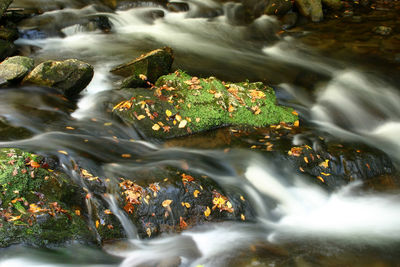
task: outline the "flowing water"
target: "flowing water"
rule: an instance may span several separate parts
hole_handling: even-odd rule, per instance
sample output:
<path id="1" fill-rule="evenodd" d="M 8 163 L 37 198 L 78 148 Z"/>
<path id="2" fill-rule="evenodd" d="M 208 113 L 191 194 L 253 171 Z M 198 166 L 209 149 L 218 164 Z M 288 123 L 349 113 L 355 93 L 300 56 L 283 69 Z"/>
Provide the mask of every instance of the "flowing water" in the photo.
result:
<path id="1" fill-rule="evenodd" d="M 98 174 L 115 177 L 123 173 L 134 172 L 146 167 L 159 165 L 180 166 L 184 160 L 193 172 L 210 176 L 227 191 L 244 193 L 249 197 L 257 215 L 256 222 L 205 224 L 176 235 L 166 235 L 150 240 L 138 240 L 135 228 L 118 208 L 112 195 L 105 199 L 124 227 L 129 239 L 105 245 L 102 249 L 77 246 L 50 250 L 30 249 L 17 247 L 1 251 L 0 266 L 177 266 L 276 266 L 397 266 L 400 261 L 400 195 L 389 192 L 360 191 L 360 184 L 354 183 L 330 193 L 308 183 L 285 168 L 285 162 L 273 163 L 249 150 L 232 149 L 229 154 L 217 149 L 186 148 L 166 146 L 160 141 L 145 140 L 133 129 L 114 120 L 106 110 L 106 102 L 116 97 L 111 91 L 116 78 L 108 72 L 111 67 L 137 56 L 146 51 L 168 45 L 176 51 L 174 68 L 181 68 L 199 76 L 212 75 L 231 81 L 260 80 L 276 85 L 279 101 L 297 108 L 305 123 L 317 130 L 324 131 L 343 140 L 360 142 L 379 148 L 388 154 L 396 165 L 400 159 L 400 92 L 395 81 L 388 82 L 378 65 L 373 74 L 353 63 L 327 58 L 302 45 L 294 37 L 280 37 L 275 34 L 279 29 L 278 22 L 273 17 L 263 16 L 248 25 L 241 22 L 238 4 L 188 0 L 189 10 L 184 12 L 171 12 L 159 5 L 138 2 L 134 5 L 123 5 L 114 12 L 97 1 L 28 1 L 15 1 L 16 6 L 35 7 L 45 12 L 41 15 L 24 21 L 20 28 L 27 34 L 16 43 L 29 50 L 37 60 L 75 58 L 90 62 L 95 68 L 95 76 L 75 106 L 46 89 L 30 87 L 4 89 L 0 91 L 0 113 L 14 126 L 27 128 L 32 134 L 15 136 L 1 142 L 1 146 L 20 147 L 44 154 L 58 156 L 63 167 L 72 177 L 76 177 L 71 162 L 77 162 Z M 106 16 L 111 23 L 111 30 L 107 32 L 90 27 L 91 18 Z M 308 83 L 298 83 L 298 77 L 310 74 L 319 78 Z M 133 155 L 132 159 L 120 158 L 125 152 Z M 67 155 L 54 154 L 59 150 L 69 151 Z M 66 126 L 74 127 L 72 132 Z"/>

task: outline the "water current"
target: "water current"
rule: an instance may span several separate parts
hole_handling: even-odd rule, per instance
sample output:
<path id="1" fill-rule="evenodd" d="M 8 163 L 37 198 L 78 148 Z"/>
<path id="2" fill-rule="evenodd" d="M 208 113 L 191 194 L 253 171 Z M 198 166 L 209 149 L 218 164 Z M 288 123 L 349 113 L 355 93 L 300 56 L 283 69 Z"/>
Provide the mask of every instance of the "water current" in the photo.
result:
<path id="1" fill-rule="evenodd" d="M 229 154 L 217 149 L 207 148 L 166 146 L 160 141 L 144 140 L 134 129 L 114 120 L 105 110 L 105 103 L 114 97 L 111 90 L 116 78 L 109 73 L 109 68 L 150 50 L 167 45 L 173 48 L 176 54 L 174 68 L 180 68 L 199 76 L 213 75 L 229 81 L 260 80 L 275 85 L 280 102 L 296 108 L 306 124 L 346 141 L 363 143 L 384 150 L 396 165 L 400 159 L 400 94 L 396 84 L 386 80 L 384 75 L 376 75 L 363 71 L 356 64 L 325 57 L 299 43 L 294 37 L 278 37 L 279 23 L 272 17 L 262 16 L 250 24 L 241 24 L 237 14 L 237 4 L 222 4 L 208 0 L 200 1 L 188 0 L 189 10 L 184 12 L 171 12 L 158 5 L 138 2 L 134 5 L 123 5 L 115 11 L 90 1 L 14 1 L 16 6 L 42 8 L 43 14 L 27 20 L 20 26 L 24 30 L 41 29 L 41 38 L 20 38 L 16 43 L 32 50 L 32 56 L 38 60 L 51 59 L 77 58 L 93 64 L 95 68 L 94 78 L 75 106 L 45 89 L 33 87 L 9 88 L 0 91 L 0 112 L 12 125 L 26 127 L 34 135 L 2 141 L 1 146 L 20 147 L 44 154 L 57 156 L 67 172 L 76 178 L 71 161 L 78 162 L 99 174 L 115 177 L 122 173 L 133 172 L 149 166 L 161 165 L 180 166 L 184 160 L 194 172 L 210 176 L 228 191 L 246 193 L 258 215 L 255 223 L 236 223 L 230 222 L 202 225 L 175 235 L 165 235 L 149 240 L 138 239 L 135 228 L 118 208 L 112 196 L 106 201 L 124 226 L 128 239 L 105 245 L 102 249 L 78 246 L 48 250 L 16 247 L 1 251 L 0 266 L 175 266 L 178 258 L 181 266 L 396 266 L 400 261 L 400 198 L 398 194 L 379 192 L 360 192 L 360 183 L 354 183 L 332 192 L 325 191 L 284 168 L 286 162 L 274 163 L 250 150 L 232 149 Z M 88 27 L 89 19 L 105 15 L 110 21 L 111 29 L 108 33 Z M 319 77 L 318 81 L 308 85 L 296 83 L 296 76 L 311 73 Z M 141 162 L 119 157 L 124 153 L 128 153 Z M 58 150 L 68 151 L 68 155 L 59 155 Z M 74 131 L 66 130 L 66 126 L 74 127 Z"/>

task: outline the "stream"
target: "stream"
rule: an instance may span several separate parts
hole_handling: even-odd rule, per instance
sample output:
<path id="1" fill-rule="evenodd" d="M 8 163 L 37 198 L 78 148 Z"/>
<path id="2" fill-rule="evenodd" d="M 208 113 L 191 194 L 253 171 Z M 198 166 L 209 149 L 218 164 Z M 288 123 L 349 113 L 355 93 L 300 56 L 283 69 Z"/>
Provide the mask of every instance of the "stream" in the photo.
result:
<path id="1" fill-rule="evenodd" d="M 125 218 L 112 195 L 106 197 L 109 207 L 121 222 L 129 238 L 105 244 L 100 248 L 72 244 L 66 248 L 40 249 L 16 246 L 0 251 L 0 266 L 194 266 L 398 266 L 400 259 L 400 197 L 398 190 L 378 191 L 361 189 L 361 182 L 353 182 L 330 193 L 305 180 L 285 167 L 285 162 L 272 161 L 249 148 L 234 148 L 228 153 L 214 145 L 212 139 L 205 145 L 188 144 L 180 146 L 155 140 L 146 140 L 134 129 L 113 118 L 106 110 L 106 102 L 113 98 L 113 83 L 118 79 L 108 71 L 113 67 L 152 49 L 170 45 L 174 50 L 175 58 L 173 67 L 201 77 L 212 75 L 228 81 L 259 80 L 273 85 L 279 102 L 295 108 L 307 127 L 345 141 L 365 144 L 384 151 L 398 169 L 400 160 L 400 77 L 386 77 L 385 66 L 378 65 L 373 69 L 367 69 L 362 63 L 321 55 L 318 51 L 299 42 L 294 35 L 281 36 L 276 34 L 280 26 L 275 18 L 264 15 L 249 24 L 241 24 L 237 5 L 232 3 L 221 4 L 210 0 L 187 0 L 189 10 L 182 12 L 172 12 L 159 5 L 146 3 L 122 4 L 114 12 L 100 2 L 85 0 L 15 0 L 14 6 L 42 9 L 42 14 L 23 21 L 19 27 L 25 34 L 15 43 L 27 50 L 35 60 L 76 58 L 91 63 L 95 69 L 94 77 L 75 105 L 40 87 L 9 88 L 0 90 L 0 112 L 13 126 L 27 128 L 33 134 L 0 141 L 2 147 L 19 147 L 50 156 L 57 156 L 63 168 L 78 184 L 82 183 L 74 172 L 73 161 L 97 174 L 115 178 L 127 173 L 134 173 L 151 166 L 182 166 L 182 161 L 194 172 L 211 177 L 228 192 L 244 193 L 249 198 L 256 213 L 256 222 L 225 222 L 200 225 L 179 234 L 165 234 L 149 240 L 139 239 L 134 225 Z M 108 31 L 93 27 L 93 18 L 106 17 L 111 25 Z M 121 158 L 120 154 L 131 154 L 133 159 Z M 65 156 L 55 152 L 60 150 L 69 152 Z M 301 76 L 315 78 L 304 82 Z"/>

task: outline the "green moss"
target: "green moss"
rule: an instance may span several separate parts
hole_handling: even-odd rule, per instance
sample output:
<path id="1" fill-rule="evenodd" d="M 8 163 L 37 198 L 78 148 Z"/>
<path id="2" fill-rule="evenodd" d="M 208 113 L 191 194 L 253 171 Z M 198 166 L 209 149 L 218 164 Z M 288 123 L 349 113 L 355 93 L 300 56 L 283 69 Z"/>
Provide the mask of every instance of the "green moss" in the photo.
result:
<path id="1" fill-rule="evenodd" d="M 275 94 L 272 88 L 266 86 L 259 82 L 255 83 L 225 83 L 213 77 L 205 79 L 199 79 L 181 71 L 177 72 L 160 77 L 157 81 L 153 90 L 139 89 L 124 89 L 125 96 L 131 99 L 131 107 L 114 108 L 114 112 L 125 120 L 136 125 L 146 135 L 161 138 L 168 138 L 206 130 L 227 125 L 255 127 L 260 127 L 273 124 L 277 124 L 281 122 L 292 123 L 299 119 L 290 108 L 277 105 Z"/>
<path id="2" fill-rule="evenodd" d="M 43 159 L 39 156 L 16 149 L 6 149 L 0 149 L 0 226 L 0 247 L 5 247 L 13 244 L 22 243 L 38 246 L 56 245 L 75 240 L 85 242 L 94 242 L 94 234 L 90 232 L 85 218 L 75 214 L 74 207 L 81 204 L 72 197 L 77 191 L 78 187 L 71 183 L 66 176 L 47 169 L 43 167 Z"/>

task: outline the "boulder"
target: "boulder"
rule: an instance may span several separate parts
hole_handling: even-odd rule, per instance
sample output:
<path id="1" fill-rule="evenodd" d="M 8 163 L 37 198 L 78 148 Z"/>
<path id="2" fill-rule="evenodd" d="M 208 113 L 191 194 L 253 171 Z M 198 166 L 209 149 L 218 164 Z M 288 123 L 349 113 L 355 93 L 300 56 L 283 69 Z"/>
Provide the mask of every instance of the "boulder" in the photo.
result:
<path id="1" fill-rule="evenodd" d="M 181 70 L 171 74 L 160 77 L 152 90 L 146 89 L 125 89 L 120 91 L 125 100 L 115 105 L 112 111 L 118 116 L 128 123 L 134 125 L 140 133 L 148 137 L 154 137 L 163 139 L 186 135 L 228 125 L 260 127 L 281 122 L 294 123 L 298 118 L 291 108 L 276 105 L 276 98 L 273 89 L 264 85 L 260 82 L 254 83 L 225 83 L 213 77 L 207 78 L 199 78 L 190 76 Z"/>
<path id="2" fill-rule="evenodd" d="M 73 97 L 79 94 L 90 82 L 94 73 L 93 67 L 89 64 L 75 59 L 70 59 L 62 61 L 53 61 L 51 60 L 41 63 L 28 74 L 23 81 L 24 84 L 34 84 L 38 85 L 58 88 L 62 90 L 65 96 L 69 97 Z"/>
<path id="3" fill-rule="evenodd" d="M 8 83 L 17 82 L 21 80 L 33 69 L 34 65 L 34 60 L 30 58 L 21 56 L 16 56 L 8 58 L 0 64 L 0 80 L 4 80 Z"/>
<path id="4" fill-rule="evenodd" d="M 236 193 L 228 194 L 216 183 L 209 177 L 197 175 L 184 170 L 170 167 L 151 167 L 138 169 L 128 177 L 118 178 L 119 198 L 118 205 L 126 217 L 132 222 L 141 238 L 152 238 L 164 233 L 176 233 L 200 224 L 210 222 L 254 220 L 254 211 L 251 207 L 246 197 Z M 103 211 L 100 204 L 94 209 L 97 217 L 92 218 L 97 222 L 96 230 L 104 237 L 112 229 L 120 227 L 120 223 L 112 223 L 117 217 L 109 210 Z M 97 192 L 94 196 L 99 198 L 107 192 L 105 187 L 99 190 L 106 179 L 101 178 L 93 179 L 94 176 L 85 171 L 83 176 L 91 180 L 88 187 Z M 111 237 L 115 238 L 115 233 L 111 233 Z"/>
<path id="5" fill-rule="evenodd" d="M 318 22 L 322 21 L 323 17 L 322 5 L 321 0 L 296 0 L 295 3 L 299 10 L 302 15 L 310 19 L 314 22 Z"/>
<path id="6" fill-rule="evenodd" d="M 173 60 L 173 52 L 171 48 L 165 47 L 166 48 L 158 49 L 154 50 L 135 59 L 129 62 L 120 65 L 111 70 L 111 73 L 125 77 L 130 77 L 131 81 L 139 78 L 139 75 L 144 75 L 149 82 L 154 83 L 160 76 L 168 74 L 170 72 Z"/>
<path id="7" fill-rule="evenodd" d="M 14 244 L 22 244 L 43 247 L 65 244 L 71 242 L 91 243 L 95 241 L 95 237 L 89 229 L 83 215 L 84 194 L 80 188 L 72 184 L 68 177 L 59 172 L 50 170 L 49 164 L 42 158 L 36 155 L 16 149 L 4 148 L 0 150 L 0 191 L 0 248 L 7 247 Z"/>
<path id="8" fill-rule="evenodd" d="M 16 49 L 15 45 L 12 42 L 3 40 L 0 39 L 0 61 L 1 61 L 8 57 L 13 55 L 15 53 Z"/>

